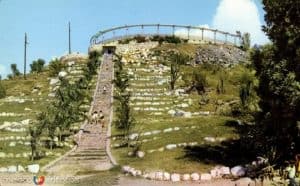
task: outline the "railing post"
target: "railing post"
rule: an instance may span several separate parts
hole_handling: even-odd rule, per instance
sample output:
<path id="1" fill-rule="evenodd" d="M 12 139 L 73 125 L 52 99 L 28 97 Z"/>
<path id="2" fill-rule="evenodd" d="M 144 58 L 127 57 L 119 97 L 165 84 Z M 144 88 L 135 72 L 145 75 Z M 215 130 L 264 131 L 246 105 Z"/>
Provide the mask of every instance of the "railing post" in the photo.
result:
<path id="1" fill-rule="evenodd" d="M 125 37 L 128 37 L 128 27 L 129 26 L 125 25 L 126 29 L 126 32 Z"/>
<path id="2" fill-rule="evenodd" d="M 201 40 L 205 39 L 204 38 L 204 28 L 201 28 L 202 31 Z"/>
<path id="3" fill-rule="evenodd" d="M 234 36 L 234 45 L 236 45 L 236 36 Z"/>
<path id="4" fill-rule="evenodd" d="M 214 44 L 216 44 L 216 34 L 217 30 L 214 30 Z"/>
<path id="5" fill-rule="evenodd" d="M 175 25 L 172 25 L 172 34 L 174 37 L 175 33 Z"/>
<path id="6" fill-rule="evenodd" d="M 157 35 L 159 35 L 159 32 L 160 24 L 157 24 Z"/>

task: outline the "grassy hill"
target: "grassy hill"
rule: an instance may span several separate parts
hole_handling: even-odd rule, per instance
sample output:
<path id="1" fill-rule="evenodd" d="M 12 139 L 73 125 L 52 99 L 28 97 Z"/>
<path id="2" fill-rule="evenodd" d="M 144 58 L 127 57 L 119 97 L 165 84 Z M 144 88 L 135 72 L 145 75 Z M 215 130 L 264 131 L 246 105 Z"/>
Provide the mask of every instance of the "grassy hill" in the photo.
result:
<path id="1" fill-rule="evenodd" d="M 122 132 L 114 127 L 113 134 L 114 137 L 112 142 L 113 154 L 121 165 L 128 165 L 140 170 L 152 171 L 159 170 L 182 173 L 200 172 L 204 172 L 219 164 L 229 165 L 232 166 L 242 162 L 241 158 L 235 162 L 231 160 L 226 161 L 227 156 L 226 154 L 218 160 L 212 160 L 213 156 L 217 157 L 222 156 L 220 151 L 209 151 L 209 149 L 218 149 L 226 148 L 225 143 L 238 139 L 240 135 L 237 125 L 244 120 L 250 120 L 249 116 L 235 116 L 232 112 L 234 108 L 232 105 L 240 105 L 240 100 L 239 96 L 240 80 L 244 73 L 252 74 L 246 67 L 246 61 L 226 68 L 208 61 L 202 64 L 194 66 L 190 65 L 181 66 L 180 77 L 175 86 L 175 91 L 170 91 L 170 87 L 168 82 L 170 79 L 170 63 L 166 59 L 169 51 L 175 50 L 181 53 L 187 54 L 193 58 L 199 47 L 205 47 L 205 45 L 197 45 L 185 43 L 177 44 L 166 43 L 150 49 L 143 49 L 141 53 L 147 52 L 150 54 L 139 54 L 133 46 L 131 50 L 121 51 L 119 55 L 124 55 L 129 62 L 124 64 L 125 69 L 130 76 L 130 86 L 128 90 L 132 95 L 130 104 L 132 114 L 135 120 L 135 124 L 131 134 L 132 139 L 138 136 L 132 143 L 139 143 L 139 151 L 145 152 L 145 156 L 142 159 L 132 155 L 132 148 L 122 147 Z M 200 96 L 195 90 L 188 94 L 183 91 L 189 86 L 185 77 L 191 77 L 193 71 L 198 71 L 205 75 L 207 82 L 206 92 Z M 217 88 L 222 76 L 225 91 L 222 93 L 218 93 Z M 131 53 L 131 59 L 128 57 Z"/>
<path id="2" fill-rule="evenodd" d="M 42 166 L 62 155 L 74 146 L 72 136 L 64 141 L 66 142 L 59 142 L 56 138 L 56 148 L 51 150 L 42 145 L 47 138 L 43 133 L 42 139 L 38 145 L 39 152 L 42 153 L 43 158 L 37 159 L 32 162 L 30 159 L 31 154 L 30 141 L 31 139 L 28 130 L 29 125 L 36 121 L 37 114 L 47 110 L 47 106 L 51 105 L 54 98 L 54 90 L 58 88 L 60 83 L 59 82 L 58 77 L 50 77 L 48 65 L 44 70 L 44 71 L 38 74 L 34 73 L 28 74 L 26 80 L 21 77 L 16 77 L 12 79 L 2 80 L 1 84 L 5 87 L 7 96 L 0 100 L 0 167 L 15 166 L 20 165 L 24 167 L 30 164 L 37 163 Z M 87 60 L 73 58 L 72 60 L 64 60 L 64 67 L 59 71 L 66 71 L 66 78 L 73 82 L 83 76 L 83 70 L 86 66 Z M 72 124 L 72 129 L 74 132 L 79 129 L 81 122 Z M 94 87 L 96 82 L 96 77 L 94 77 L 91 82 L 91 86 Z M 90 104 L 87 100 L 86 105 L 83 105 L 88 112 Z M 90 90 L 91 95 L 94 90 Z"/>

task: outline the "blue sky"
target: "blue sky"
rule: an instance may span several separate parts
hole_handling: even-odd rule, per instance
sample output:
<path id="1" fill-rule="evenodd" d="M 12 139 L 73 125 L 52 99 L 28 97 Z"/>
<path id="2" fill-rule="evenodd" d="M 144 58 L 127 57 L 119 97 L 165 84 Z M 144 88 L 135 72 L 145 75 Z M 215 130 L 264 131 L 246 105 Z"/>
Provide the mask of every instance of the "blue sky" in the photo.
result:
<path id="1" fill-rule="evenodd" d="M 27 32 L 29 41 L 27 62 L 29 70 L 29 64 L 34 60 L 38 58 L 44 58 L 47 62 L 53 57 L 60 56 L 67 52 L 68 48 L 68 21 L 71 21 L 72 37 L 72 51 L 76 51 L 86 53 L 88 49 L 90 37 L 98 31 L 106 28 L 128 24 L 147 23 L 175 24 L 194 25 L 205 25 L 227 29 L 226 25 L 231 24 L 219 19 L 224 17 L 224 14 L 231 14 L 226 12 L 237 12 L 228 20 L 242 19 L 239 14 L 242 14 L 245 8 L 249 7 L 250 14 L 257 12 L 258 20 L 258 24 L 263 24 L 263 12 L 260 0 L 164 0 L 61 0 L 0 0 L 0 73 L 3 77 L 10 73 L 10 63 L 16 63 L 21 71 L 23 71 L 24 41 L 24 33 Z M 259 31 L 259 28 L 251 26 L 252 21 L 243 29 L 255 29 Z M 265 39 L 258 39 L 257 43 L 264 43 Z M 236 7 L 236 2 L 240 2 L 240 7 Z M 235 25 L 234 28 L 238 28 L 242 25 Z"/>

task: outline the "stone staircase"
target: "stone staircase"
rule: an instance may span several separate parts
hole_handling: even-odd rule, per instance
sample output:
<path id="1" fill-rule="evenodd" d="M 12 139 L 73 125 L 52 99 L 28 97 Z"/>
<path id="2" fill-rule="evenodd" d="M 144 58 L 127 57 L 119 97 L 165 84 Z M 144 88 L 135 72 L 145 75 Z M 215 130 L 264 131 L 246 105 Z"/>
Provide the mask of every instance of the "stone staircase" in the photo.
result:
<path id="1" fill-rule="evenodd" d="M 100 70 L 91 108 L 90 113 L 101 110 L 104 116 L 103 122 L 98 124 L 86 123 L 81 127 L 81 131 L 77 134 L 78 138 L 78 144 L 76 149 L 74 149 L 46 168 L 46 172 L 51 175 L 57 175 L 61 174 L 68 175 L 74 175 L 79 172 L 83 172 L 100 171 L 107 170 L 113 167 L 112 161 L 109 155 L 110 154 L 108 146 L 108 138 L 110 126 L 112 103 L 112 89 L 113 67 L 112 56 L 104 55 Z M 106 92 L 103 91 L 104 86 L 106 87 Z"/>

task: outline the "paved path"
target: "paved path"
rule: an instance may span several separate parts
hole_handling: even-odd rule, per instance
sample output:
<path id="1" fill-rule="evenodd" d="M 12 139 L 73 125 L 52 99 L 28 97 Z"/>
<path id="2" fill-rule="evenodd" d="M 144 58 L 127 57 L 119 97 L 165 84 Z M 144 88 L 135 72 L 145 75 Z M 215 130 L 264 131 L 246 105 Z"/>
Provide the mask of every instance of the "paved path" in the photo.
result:
<path id="1" fill-rule="evenodd" d="M 112 56 L 104 55 L 99 74 L 97 84 L 94 95 L 94 100 L 92 104 L 91 113 L 95 111 L 99 112 L 101 110 L 104 116 L 103 122 L 96 124 L 90 123 L 86 123 L 82 128 L 78 136 L 78 147 L 60 160 L 45 170 L 50 175 L 57 175 L 61 174 L 68 175 L 74 175 L 79 172 L 85 172 L 108 170 L 113 166 L 108 155 L 109 152 L 106 151 L 107 142 L 108 138 L 107 134 L 108 126 L 110 123 L 110 118 L 112 106 L 112 88 L 113 69 Z M 106 87 L 106 91 L 104 91 L 104 87 Z"/>

